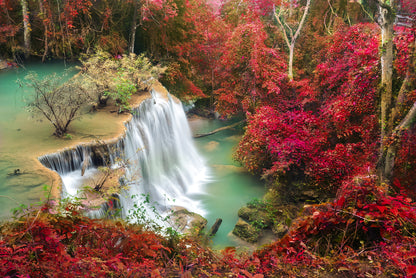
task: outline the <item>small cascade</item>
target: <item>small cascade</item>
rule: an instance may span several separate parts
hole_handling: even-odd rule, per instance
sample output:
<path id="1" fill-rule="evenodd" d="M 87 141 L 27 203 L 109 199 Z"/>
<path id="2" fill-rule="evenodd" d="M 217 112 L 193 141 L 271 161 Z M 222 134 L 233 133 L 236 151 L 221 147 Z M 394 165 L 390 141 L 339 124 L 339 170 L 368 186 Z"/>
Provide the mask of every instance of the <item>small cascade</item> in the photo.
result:
<path id="1" fill-rule="evenodd" d="M 61 176 L 63 188 L 62 189 L 62 197 L 76 196 L 78 192 L 82 190 L 83 185 L 92 177 L 97 174 L 98 170 L 97 167 L 107 165 L 107 161 L 109 161 L 109 153 L 108 146 L 101 144 L 95 145 L 79 145 L 73 149 L 69 149 L 56 153 L 45 155 L 38 158 L 43 165 L 57 172 Z"/>
<path id="2" fill-rule="evenodd" d="M 155 209 L 161 215 L 168 213 L 173 206 L 182 207 L 200 214 L 204 214 L 203 208 L 194 198 L 196 194 L 204 194 L 203 187 L 209 180 L 209 173 L 204 161 L 195 148 L 191 132 L 181 103 L 174 100 L 169 96 L 168 101 L 156 92 L 152 91 L 152 98 L 146 100 L 134 111 L 131 121 L 126 124 L 126 135 L 116 143 L 110 145 L 100 144 L 82 145 L 70 150 L 43 156 L 39 158 L 40 162 L 47 167 L 58 172 L 61 176 L 63 184 L 63 197 L 74 196 L 81 190 L 85 181 L 97 174 L 99 166 L 107 166 L 124 169 L 124 176 L 119 180 L 123 188 L 117 198 L 118 204 L 121 208 L 121 216 L 128 217 L 137 206 L 143 207 L 143 199 L 147 199 L 148 212 Z M 93 218 L 107 214 L 107 209 L 105 205 L 98 210 L 90 214 Z"/>
<path id="3" fill-rule="evenodd" d="M 91 160 L 89 154 L 91 150 L 89 146 L 84 146 L 80 145 L 73 149 L 66 150 L 62 152 L 50 154 L 39 157 L 39 161 L 45 166 L 57 172 L 61 175 L 80 169 L 85 159 Z M 89 163 L 91 165 L 93 164 Z"/>

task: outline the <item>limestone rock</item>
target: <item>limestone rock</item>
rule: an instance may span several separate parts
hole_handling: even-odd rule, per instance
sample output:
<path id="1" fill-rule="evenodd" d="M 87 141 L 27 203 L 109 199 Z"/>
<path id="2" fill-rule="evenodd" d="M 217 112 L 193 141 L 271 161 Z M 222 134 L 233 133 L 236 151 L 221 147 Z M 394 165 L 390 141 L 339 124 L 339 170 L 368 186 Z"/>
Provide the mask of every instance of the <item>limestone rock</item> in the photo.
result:
<path id="1" fill-rule="evenodd" d="M 272 224 L 272 220 L 269 216 L 267 212 L 256 207 L 250 207 L 244 206 L 239 209 L 238 214 L 239 217 L 248 222 L 254 222 L 259 223 L 262 227 L 263 228 L 267 228 L 271 226 Z"/>
<path id="2" fill-rule="evenodd" d="M 245 241 L 253 243 L 258 241 L 260 234 L 258 230 L 248 223 L 240 218 L 236 224 L 232 232 L 235 235 L 245 240 Z"/>
<path id="3" fill-rule="evenodd" d="M 180 207 L 176 207 L 171 215 L 170 220 L 172 223 L 172 225 L 178 232 L 186 234 L 199 234 L 205 227 L 207 223 L 206 219 L 197 213 L 191 212 L 184 208 Z"/>
<path id="4" fill-rule="evenodd" d="M 277 237 L 281 238 L 287 233 L 289 229 L 287 225 L 283 223 L 276 223 L 273 227 L 273 232 Z"/>

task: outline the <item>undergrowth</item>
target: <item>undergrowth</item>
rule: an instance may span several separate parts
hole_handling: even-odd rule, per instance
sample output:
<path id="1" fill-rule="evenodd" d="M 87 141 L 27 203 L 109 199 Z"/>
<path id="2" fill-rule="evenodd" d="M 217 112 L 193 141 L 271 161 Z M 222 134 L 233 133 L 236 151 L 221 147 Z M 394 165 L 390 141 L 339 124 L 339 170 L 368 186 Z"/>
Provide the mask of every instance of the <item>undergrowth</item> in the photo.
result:
<path id="1" fill-rule="evenodd" d="M 0 277 L 257 277 L 411 277 L 416 274 L 416 207 L 414 201 L 403 193 L 388 193 L 371 177 L 362 177 L 343 184 L 334 201 L 318 205 L 310 205 L 305 208 L 301 217 L 295 220 L 288 234 L 281 239 L 252 253 L 239 252 L 234 248 L 226 248 L 220 251 L 213 251 L 196 236 L 174 233 L 158 233 L 144 224 L 130 224 L 121 220 L 100 220 L 87 218 L 80 213 L 78 204 L 69 202 L 58 206 L 49 201 L 36 208 L 22 211 L 14 220 L 0 224 Z"/>

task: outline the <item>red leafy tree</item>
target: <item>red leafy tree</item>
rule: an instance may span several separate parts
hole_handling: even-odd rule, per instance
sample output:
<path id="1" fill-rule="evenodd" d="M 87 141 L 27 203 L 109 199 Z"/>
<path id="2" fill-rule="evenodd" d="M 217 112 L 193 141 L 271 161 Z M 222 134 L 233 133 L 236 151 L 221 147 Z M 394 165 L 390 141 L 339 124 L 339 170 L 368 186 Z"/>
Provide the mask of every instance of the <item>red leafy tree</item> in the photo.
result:
<path id="1" fill-rule="evenodd" d="M 225 44 L 217 73 L 218 78 L 220 81 L 219 89 L 216 90 L 217 100 L 217 110 L 225 116 L 231 115 L 247 111 L 254 112 L 256 108 L 264 104 L 269 103 L 279 98 L 279 95 L 285 92 L 284 88 L 286 83 L 286 64 L 278 51 L 266 45 L 267 35 L 260 20 L 247 18 L 247 22 L 239 24 L 234 30 Z"/>
<path id="2" fill-rule="evenodd" d="M 378 59 L 378 45 L 377 28 L 373 25 L 357 25 L 350 27 L 345 27 L 335 33 L 328 46 L 325 50 L 325 61 L 317 66 L 316 75 L 317 84 L 319 93 L 317 97 L 322 102 L 320 114 L 326 124 L 325 129 L 329 131 L 328 143 L 328 149 L 323 151 L 320 157 L 314 157 L 315 161 L 310 170 L 311 174 L 321 181 L 334 178 L 339 181 L 345 174 L 352 175 L 356 172 L 354 168 L 360 169 L 363 164 L 374 165 L 378 136 L 377 109 Z"/>
<path id="3" fill-rule="evenodd" d="M 10 38 L 15 36 L 19 29 L 18 26 L 14 25 L 11 18 L 9 14 L 13 9 L 15 4 L 11 1 L 2 0 L 1 2 L 0 0 L 0 45 L 6 43 L 10 40 Z"/>
<path id="4" fill-rule="evenodd" d="M 322 121 L 311 113 L 297 110 L 283 112 L 268 106 L 263 106 L 252 116 L 248 117 L 248 126 L 245 134 L 242 140 L 239 144 L 239 148 L 236 154 L 236 158 L 241 161 L 248 170 L 255 173 L 262 173 L 266 175 L 270 175 L 283 174 L 288 171 L 296 172 L 301 175 L 313 157 L 318 156 L 323 146 L 326 142 L 326 135 L 324 130 Z"/>
<path id="5" fill-rule="evenodd" d="M 239 145 L 236 156 L 250 171 L 267 175 L 283 174 L 289 171 L 295 171 L 299 178 L 304 177 L 323 188 L 330 185 L 337 186 L 342 180 L 362 172 L 364 166 L 375 165 L 378 129 L 376 112 L 376 99 L 378 64 L 378 43 L 374 25 L 358 25 L 350 28 L 346 28 L 335 33 L 325 52 L 325 60 L 317 66 L 316 79 L 318 83 L 316 91 L 305 81 L 294 82 L 290 90 L 287 86 L 277 94 L 263 94 L 260 100 L 268 99 L 267 106 L 260 108 L 249 119 L 246 133 Z M 235 104 L 239 104 L 231 93 L 226 95 Z"/>

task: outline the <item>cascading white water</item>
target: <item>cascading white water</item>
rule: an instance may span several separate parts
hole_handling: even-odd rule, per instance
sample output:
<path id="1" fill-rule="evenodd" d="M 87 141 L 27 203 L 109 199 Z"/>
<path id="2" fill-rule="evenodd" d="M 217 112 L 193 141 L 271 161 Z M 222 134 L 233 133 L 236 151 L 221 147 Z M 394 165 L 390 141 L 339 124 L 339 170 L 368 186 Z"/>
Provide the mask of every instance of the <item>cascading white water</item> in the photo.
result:
<path id="1" fill-rule="evenodd" d="M 204 161 L 197 151 L 193 143 L 192 135 L 181 103 L 175 101 L 169 96 L 168 102 L 154 91 L 151 98 L 144 101 L 134 115 L 133 119 L 127 124 L 126 137 L 119 143 L 123 146 L 116 149 L 123 149 L 122 157 L 126 164 L 125 178 L 128 188 L 122 192 L 120 200 L 124 215 L 128 215 L 129 210 L 133 209 L 135 203 L 142 198 L 133 198 L 149 194 L 151 203 L 156 206 L 159 212 L 164 212 L 172 206 L 180 206 L 197 213 L 205 214 L 200 204 L 192 198 L 193 194 L 203 194 L 203 186 L 208 180 L 208 171 Z"/>
<path id="2" fill-rule="evenodd" d="M 90 155 L 92 151 L 91 147 L 89 146 L 80 145 L 73 149 L 57 153 L 45 155 L 39 158 L 39 161 L 45 166 L 59 173 L 61 177 L 63 186 L 62 191 L 62 197 L 76 196 L 82 189 L 84 183 L 98 172 L 98 169 L 95 167 Z M 81 174 L 83 164 L 89 166 L 84 168 L 85 174 Z"/>
<path id="3" fill-rule="evenodd" d="M 113 146 L 108 148 L 112 165 L 123 165 L 125 172 L 123 179 L 125 187 L 119 197 L 123 216 L 127 217 L 134 209 L 134 205 L 143 200 L 142 195 L 148 195 L 150 202 L 149 206 L 155 206 L 159 214 L 164 214 L 173 206 L 183 207 L 191 211 L 204 215 L 204 210 L 200 203 L 193 198 L 197 194 L 203 194 L 203 185 L 209 181 L 209 172 L 204 161 L 197 151 L 194 145 L 191 132 L 181 103 L 174 100 L 170 97 L 166 100 L 153 90 L 151 98 L 146 100 L 134 111 L 132 120 L 126 126 L 126 136 Z M 44 156 L 39 159 L 44 165 L 56 171 L 62 176 L 64 196 L 75 195 L 85 181 L 97 171 L 97 162 L 91 159 L 91 150 L 86 146 L 80 146 L 75 150 L 62 153 Z M 81 178 L 81 169 L 84 164 L 87 159 L 85 174 Z"/>

